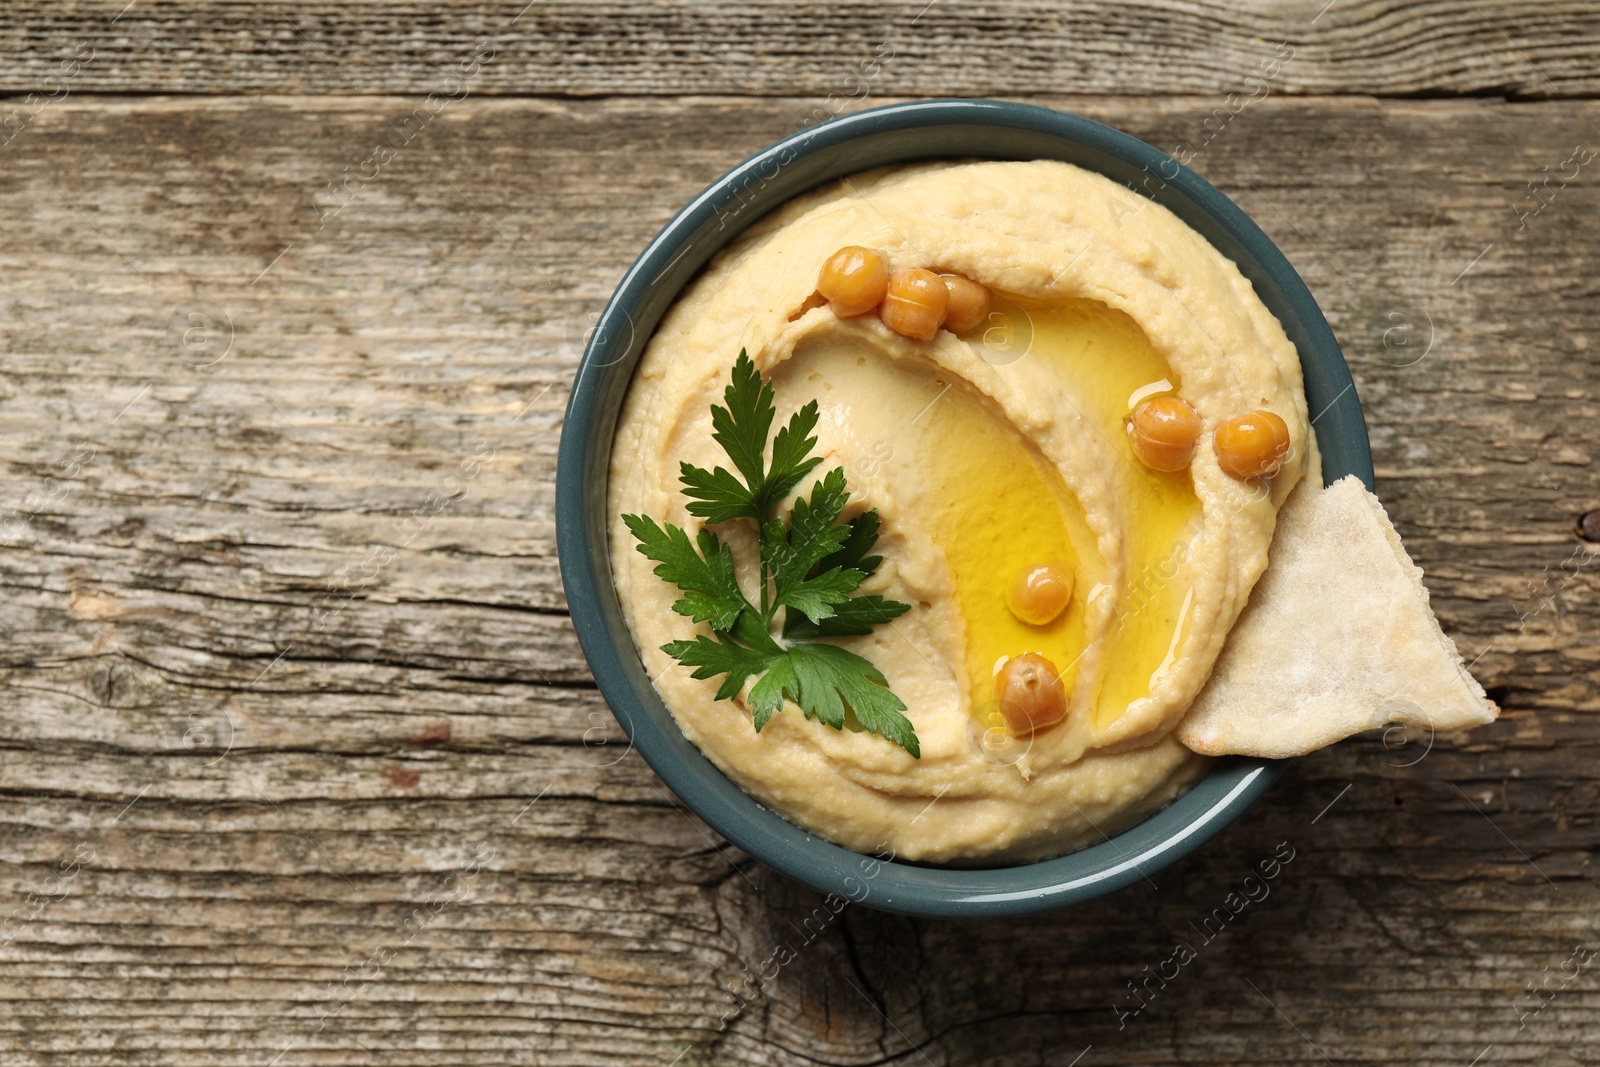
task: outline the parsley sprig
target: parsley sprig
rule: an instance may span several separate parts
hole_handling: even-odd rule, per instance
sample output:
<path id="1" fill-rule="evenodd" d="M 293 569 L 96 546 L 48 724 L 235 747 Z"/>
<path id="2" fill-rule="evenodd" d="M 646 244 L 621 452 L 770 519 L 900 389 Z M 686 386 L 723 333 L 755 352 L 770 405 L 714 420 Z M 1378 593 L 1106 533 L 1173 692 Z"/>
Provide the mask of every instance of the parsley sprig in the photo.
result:
<path id="1" fill-rule="evenodd" d="M 712 633 L 660 646 L 699 680 L 725 675 L 715 698 L 732 700 L 754 676 L 748 703 L 758 732 L 788 699 L 808 717 L 842 730 L 849 714 L 866 730 L 881 735 L 920 759 L 920 747 L 902 701 L 889 690 L 886 677 L 866 658 L 822 639 L 863 635 L 909 610 L 911 605 L 856 591 L 883 561 L 871 553 L 881 525 L 875 509 L 841 522 L 849 496 L 842 467 L 827 472 L 780 517 L 779 506 L 823 460 L 812 454 L 819 409 L 815 400 L 798 410 L 771 440 L 771 461 L 765 457 L 775 415 L 774 392 L 742 350 L 721 406 L 712 405 L 713 436 L 736 469 L 705 470 L 685 462 L 679 467 L 689 512 L 706 523 L 692 538 L 685 529 L 640 515 L 623 515 L 641 553 L 658 564 L 653 572 L 680 589 L 674 611 L 709 627 Z M 758 603 L 751 603 L 737 581 L 732 546 L 707 527 L 738 521 L 756 523 L 760 549 Z"/>

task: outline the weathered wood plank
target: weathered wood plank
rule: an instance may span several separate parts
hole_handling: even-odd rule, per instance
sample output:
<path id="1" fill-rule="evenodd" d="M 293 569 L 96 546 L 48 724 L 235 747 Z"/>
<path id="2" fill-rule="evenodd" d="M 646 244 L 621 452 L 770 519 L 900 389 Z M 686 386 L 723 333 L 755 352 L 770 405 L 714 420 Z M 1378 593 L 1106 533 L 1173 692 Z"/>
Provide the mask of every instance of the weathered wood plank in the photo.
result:
<path id="1" fill-rule="evenodd" d="M 1590 969 L 1519 1027 L 1517 1005 L 1595 931 L 1599 790 L 1589 779 L 1600 678 L 1594 557 L 1574 556 L 1573 517 L 1598 505 L 1592 174 L 1529 199 L 1526 183 L 1558 168 L 1600 115 L 1590 104 L 1261 100 L 1208 132 L 1209 101 L 1055 100 L 1171 149 L 1189 142 L 1198 168 L 1254 214 L 1306 276 L 1345 345 L 1371 425 L 1381 492 L 1429 579 L 1441 617 L 1508 708 L 1493 729 L 1394 748 L 1368 737 L 1301 760 L 1265 803 L 1193 859 L 1112 900 L 1018 923 L 925 923 L 850 908 L 833 918 L 812 895 L 743 858 L 682 812 L 608 721 L 563 615 L 550 512 L 555 441 L 583 329 L 642 243 L 706 180 L 790 128 L 809 100 L 468 100 L 449 106 L 370 180 L 329 193 L 415 105 L 406 99 L 66 99 L 48 108 L 7 146 L 0 174 L 0 455 L 6 462 L 0 526 L 0 924 L 0 1030 L 6 1064 L 697 1063 L 1070 1064 L 1149 1063 L 1472 1063 L 1589 1063 L 1600 1032 Z M 1282 841 L 1297 850 L 1267 897 L 1206 942 L 1195 928 Z M 1184 937 L 1198 954 L 1137 1016 L 1127 983 L 1159 967 Z M 769 980 L 746 981 L 781 943 L 797 957 Z"/>
<path id="2" fill-rule="evenodd" d="M 1395 0 L 1278 0 L 1234 6 L 1199 0 L 1087 0 L 1063 4 L 902 2 L 588 3 L 507 0 L 420 2 L 139 2 L 53 3 L 49 0 L 13 0 L 0 14 L 0 92 L 553 94 L 581 95 L 706 93 L 807 96 L 802 112 L 891 95 L 1001 95 L 1067 93 L 1146 95 L 1304 94 L 1590 96 L 1600 90 L 1600 13 L 1582 1 L 1486 0 L 1482 3 L 1400 3 Z M 1293 53 L 1282 69 L 1262 67 L 1283 42 Z"/>

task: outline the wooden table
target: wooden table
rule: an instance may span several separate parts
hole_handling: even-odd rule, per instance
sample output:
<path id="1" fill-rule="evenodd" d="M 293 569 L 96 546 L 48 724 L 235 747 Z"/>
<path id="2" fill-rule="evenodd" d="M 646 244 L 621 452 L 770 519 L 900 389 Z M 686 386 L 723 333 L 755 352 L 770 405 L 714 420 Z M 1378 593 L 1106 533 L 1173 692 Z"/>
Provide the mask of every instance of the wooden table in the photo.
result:
<path id="1" fill-rule="evenodd" d="M 1247 9 L 1183 0 L 1004 3 L 311 3 L 10 0 L 0 19 L 0 368 L 0 683 L 0 1064 L 40 1064 L 983 1064 L 1600 1064 L 1600 886 L 1596 873 L 1600 558 L 1581 547 L 1574 522 L 1600 505 L 1597 330 L 1600 8 L 1529 0 L 1287 0 Z M 622 739 L 591 682 L 564 611 L 550 506 L 561 417 L 585 330 L 642 244 L 700 187 L 751 152 L 833 111 L 928 95 L 1003 95 L 1079 112 L 1176 151 L 1253 215 L 1306 277 L 1345 348 L 1368 419 L 1382 497 L 1428 579 L 1437 612 L 1505 714 L 1471 736 L 1358 738 L 1297 762 L 1264 801 L 1194 857 L 1112 898 L 1063 913 L 1004 922 L 924 922 L 849 907 L 808 943 L 800 931 L 820 899 L 730 848 L 684 810 Z M 1259 862 L 1285 846 L 1295 855 L 1263 899 L 1207 942 L 1196 929 Z M 1161 969 L 1181 938 L 1197 953 L 1136 1015 L 1130 985 Z M 786 944 L 796 959 L 752 988 L 746 977 Z"/>

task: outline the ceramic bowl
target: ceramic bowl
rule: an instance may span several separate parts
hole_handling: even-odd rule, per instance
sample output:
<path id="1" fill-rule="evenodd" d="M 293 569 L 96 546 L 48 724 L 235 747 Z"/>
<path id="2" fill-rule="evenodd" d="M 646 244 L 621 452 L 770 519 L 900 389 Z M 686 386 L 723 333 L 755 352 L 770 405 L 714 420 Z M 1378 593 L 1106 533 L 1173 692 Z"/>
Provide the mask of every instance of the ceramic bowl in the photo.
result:
<path id="1" fill-rule="evenodd" d="M 686 805 L 737 848 L 812 888 L 887 911 L 941 917 L 997 917 L 1062 907 L 1114 891 L 1152 874 L 1196 849 L 1238 817 L 1282 773 L 1282 763 L 1240 758 L 1218 760 L 1204 778 L 1172 804 L 1103 842 L 1052 860 L 1004 867 L 959 870 L 868 857 L 811 835 L 760 804 L 722 774 L 683 736 L 643 669 L 612 584 L 606 515 L 607 475 L 615 422 L 637 360 L 665 311 L 708 260 L 755 220 L 796 195 L 840 177 L 872 168 L 929 159 L 1062 160 L 1106 175 L 1167 207 L 1239 266 L 1299 350 L 1326 482 L 1353 473 L 1371 486 L 1373 470 L 1361 408 L 1337 342 L 1306 286 L 1280 251 L 1240 208 L 1206 181 L 1162 152 L 1126 134 L 1087 119 L 1031 105 L 983 100 L 938 100 L 891 105 L 842 117 L 798 133 L 750 157 L 706 188 L 672 219 L 632 265 L 597 322 L 575 377 L 560 444 L 555 502 L 560 566 L 573 624 L 598 685 L 633 746 Z"/>

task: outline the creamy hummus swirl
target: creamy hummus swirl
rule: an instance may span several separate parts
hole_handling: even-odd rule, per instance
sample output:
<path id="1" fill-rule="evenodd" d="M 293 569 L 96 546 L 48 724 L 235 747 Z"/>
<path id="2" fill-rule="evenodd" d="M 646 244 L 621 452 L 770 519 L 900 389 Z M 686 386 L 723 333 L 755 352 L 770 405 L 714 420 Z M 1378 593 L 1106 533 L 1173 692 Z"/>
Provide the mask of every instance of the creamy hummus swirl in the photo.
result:
<path id="1" fill-rule="evenodd" d="M 1064 163 L 933 163 L 861 175 L 792 202 L 742 235 L 684 292 L 649 343 L 625 402 L 615 439 L 608 492 L 614 582 L 645 667 L 686 736 L 749 794 L 804 828 L 849 847 L 933 862 L 1025 861 L 1083 846 L 1172 800 L 1204 767 L 1170 732 L 1200 689 L 1266 561 L 1277 509 L 1297 481 L 1318 471 L 1296 350 L 1237 267 L 1168 211 L 1108 179 Z M 864 588 L 914 605 L 905 617 L 844 644 L 875 662 L 903 701 L 923 746 L 920 760 L 872 734 L 827 728 L 789 706 L 757 735 L 743 701 L 714 700 L 717 681 L 697 681 L 658 648 L 693 631 L 670 607 L 678 591 L 654 575 L 619 516 L 638 512 L 695 529 L 678 482 L 679 464 L 727 465 L 711 434 L 710 413 L 742 348 L 775 383 L 780 417 L 817 398 L 822 471 L 845 466 L 855 509 L 875 507 L 883 518 L 882 566 Z M 1047 638 L 1071 682 L 1067 720 L 996 756 L 984 740 L 980 607 L 964 587 L 950 531 L 1003 554 L 1009 538 L 1039 535 L 1023 512 L 985 509 L 991 472 L 998 494 L 1007 472 L 978 463 L 983 448 L 1037 468 L 1036 483 L 1060 498 L 1062 547 L 1078 573 L 1072 621 Z M 844 244 L 876 247 L 895 267 L 926 267 L 970 276 L 1002 296 L 998 333 L 915 341 L 893 334 L 873 315 L 841 320 L 811 298 L 821 263 Z M 1149 366 L 1198 411 L 1205 429 L 1189 471 L 1163 476 L 1140 468 L 1119 436 L 1137 366 Z M 1290 428 L 1291 450 L 1284 468 L 1265 485 L 1238 481 L 1221 471 L 1209 442 L 1219 423 L 1255 408 L 1277 412 Z M 747 589 L 755 588 L 756 547 L 746 531 L 729 530 Z"/>

